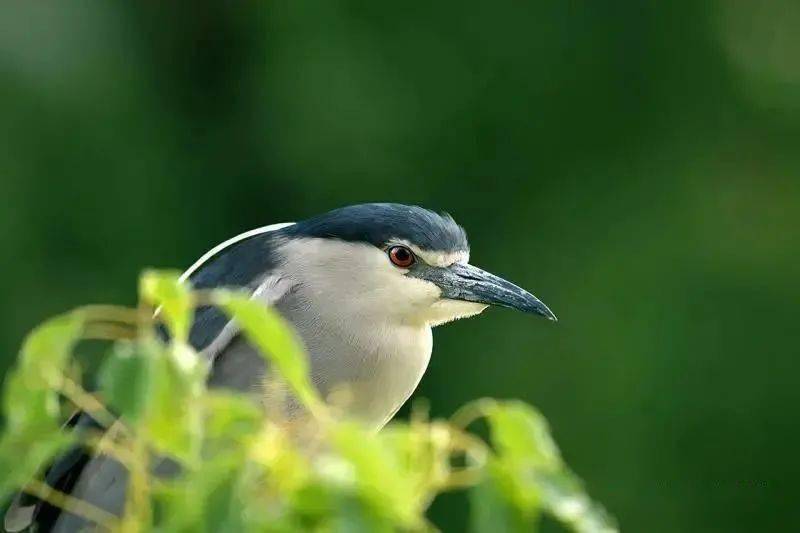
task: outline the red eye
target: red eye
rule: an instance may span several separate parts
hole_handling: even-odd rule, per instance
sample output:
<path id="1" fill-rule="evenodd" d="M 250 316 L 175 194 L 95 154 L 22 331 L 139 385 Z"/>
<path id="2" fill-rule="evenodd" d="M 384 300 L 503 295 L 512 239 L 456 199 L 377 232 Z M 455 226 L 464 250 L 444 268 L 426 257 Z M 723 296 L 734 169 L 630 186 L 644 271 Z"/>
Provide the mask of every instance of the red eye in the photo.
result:
<path id="1" fill-rule="evenodd" d="M 390 259 L 394 265 L 403 268 L 407 268 L 414 264 L 415 258 L 411 250 L 403 246 L 393 246 L 388 251 Z"/>

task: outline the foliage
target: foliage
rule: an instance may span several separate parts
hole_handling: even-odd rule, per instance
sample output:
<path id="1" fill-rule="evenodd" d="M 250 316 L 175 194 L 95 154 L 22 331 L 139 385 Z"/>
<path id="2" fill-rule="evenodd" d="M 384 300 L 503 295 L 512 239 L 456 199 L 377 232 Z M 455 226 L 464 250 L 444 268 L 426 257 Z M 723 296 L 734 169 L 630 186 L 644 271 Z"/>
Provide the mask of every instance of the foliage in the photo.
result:
<path id="1" fill-rule="evenodd" d="M 50 320 L 32 332 L 24 344 L 16 367 L 6 378 L 3 405 L 7 423 L 0 440 L 0 498 L 5 499 L 22 486 L 28 492 L 118 531 L 425 531 L 435 529 L 424 517 L 429 503 L 443 490 L 469 490 L 473 531 L 479 532 L 536 531 L 542 513 L 550 515 L 572 530 L 582 532 L 616 531 L 606 513 L 588 499 L 579 482 L 565 465 L 541 415 L 528 405 L 512 401 L 479 400 L 461 409 L 449 422 L 413 416 L 409 423 L 393 422 L 376 434 L 341 416 L 320 398 L 308 379 L 307 361 L 300 342 L 278 314 L 240 294 L 227 291 L 193 292 L 172 273 L 145 272 L 140 285 L 140 308 L 86 307 Z M 205 388 L 209 365 L 186 343 L 195 305 L 217 305 L 229 315 L 278 371 L 283 384 L 310 412 L 307 424 L 291 424 L 277 416 L 268 416 L 252 397 Z M 63 404 L 86 411 L 107 428 L 103 435 L 81 435 L 87 445 L 122 462 L 131 474 L 123 518 L 51 490 L 35 479 L 45 464 L 80 437 L 61 431 Z M 99 373 L 98 394 L 90 394 L 76 380 L 72 353 L 82 339 L 103 339 L 112 343 Z M 490 431 L 489 443 L 465 429 L 478 418 L 486 418 Z M 154 473 L 167 460 L 180 466 L 177 476 Z M 172 340 L 166 343 L 158 333 L 163 320 Z"/>

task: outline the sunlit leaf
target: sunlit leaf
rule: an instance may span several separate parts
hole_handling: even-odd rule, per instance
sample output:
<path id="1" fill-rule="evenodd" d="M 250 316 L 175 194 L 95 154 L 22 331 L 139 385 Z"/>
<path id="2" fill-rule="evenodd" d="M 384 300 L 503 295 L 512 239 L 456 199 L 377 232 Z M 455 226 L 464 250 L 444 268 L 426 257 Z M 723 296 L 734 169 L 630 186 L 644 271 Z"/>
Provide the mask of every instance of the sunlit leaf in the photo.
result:
<path id="1" fill-rule="evenodd" d="M 80 339 L 85 321 L 83 313 L 73 312 L 49 320 L 35 329 L 26 338 L 19 356 L 18 367 L 13 371 L 22 375 L 29 389 L 50 389 L 58 385 L 69 356 L 75 343 Z"/>
<path id="2" fill-rule="evenodd" d="M 34 330 L 25 340 L 19 358 L 18 365 L 6 375 L 3 392 L 3 409 L 5 417 L 5 430 L 0 440 L 0 500 L 7 491 L 28 481 L 43 465 L 50 458 L 70 440 L 60 431 L 60 413 L 57 388 L 60 383 L 73 346 L 79 339 L 83 329 L 84 319 L 83 314 L 75 312 L 63 315 L 48 321 Z"/>
<path id="3" fill-rule="evenodd" d="M 195 462 L 199 457 L 203 428 L 204 413 L 200 399 L 203 393 L 208 367 L 187 345 L 173 344 L 166 348 L 151 341 L 150 351 L 153 367 L 153 384 L 149 389 L 152 396 L 148 401 L 152 402 L 145 421 L 147 431 L 157 449 L 189 462 Z"/>
<path id="4" fill-rule="evenodd" d="M 408 527 L 417 525 L 421 502 L 413 480 L 402 471 L 397 451 L 383 444 L 382 439 L 354 423 L 339 424 L 332 434 L 332 438 L 335 448 L 348 463 L 352 470 L 357 487 L 363 500 L 369 504 L 379 516 L 393 517 L 401 524 Z"/>
<path id="5" fill-rule="evenodd" d="M 488 418 L 492 433 L 492 440 L 501 455 L 517 460 L 521 460 L 533 467 L 547 469 L 555 469 L 560 467 L 562 463 L 559 451 L 552 438 L 546 421 L 542 415 L 529 405 L 516 401 L 509 402 L 498 402 L 491 408 Z"/>
<path id="6" fill-rule="evenodd" d="M 330 530 L 337 533 L 391 533 L 403 529 L 388 516 L 367 499 L 354 497 L 348 494 L 344 493 L 334 500 L 334 508 L 328 511 L 333 516 L 330 525 Z"/>
<path id="7" fill-rule="evenodd" d="M 317 391 L 312 385 L 308 373 L 309 369 L 307 356 L 301 342 L 291 327 L 275 310 L 245 296 L 218 291 L 215 295 L 215 301 L 237 324 L 249 339 L 268 360 L 289 385 L 302 404 L 313 410 L 321 404 Z"/>
<path id="8" fill-rule="evenodd" d="M 43 426 L 28 429 L 23 433 L 14 434 L 6 433 L 0 438 L 0 501 L 4 500 L 9 494 L 26 483 L 42 470 L 43 466 L 59 452 L 65 449 L 73 440 L 70 435 L 64 433 L 58 428 Z"/>
<path id="9" fill-rule="evenodd" d="M 51 390 L 30 386 L 32 379 L 24 373 L 18 370 L 12 370 L 6 378 L 3 394 L 4 398 L 5 426 L 6 433 L 18 436 L 31 431 L 39 431 L 43 428 L 58 428 L 60 424 L 59 418 L 60 412 L 57 394 Z"/>
<path id="10" fill-rule="evenodd" d="M 275 424 L 266 424 L 251 447 L 251 459 L 260 465 L 270 489 L 291 498 L 299 490 L 311 479 L 311 460 L 298 448 L 298 444 L 285 429 Z"/>
<path id="11" fill-rule="evenodd" d="M 203 399 L 204 407 L 206 412 L 205 429 L 207 438 L 231 440 L 251 437 L 257 433 L 263 422 L 263 411 L 253 402 L 251 398 L 226 391 L 213 391 L 206 394 Z"/>
<path id="12" fill-rule="evenodd" d="M 189 285 L 180 281 L 180 274 L 176 272 L 146 271 L 141 277 L 139 290 L 141 300 L 159 310 L 159 314 L 163 317 L 171 333 L 173 338 L 181 342 L 186 342 L 193 318 L 193 300 Z"/>
<path id="13" fill-rule="evenodd" d="M 251 450 L 252 442 L 257 439 L 264 423 L 264 414 L 262 409 L 249 397 L 225 391 L 209 391 L 201 400 L 204 415 L 203 438 L 203 452 L 206 456 L 211 455 L 234 453 L 241 455 L 250 455 L 249 460 L 259 460 L 253 458 Z"/>

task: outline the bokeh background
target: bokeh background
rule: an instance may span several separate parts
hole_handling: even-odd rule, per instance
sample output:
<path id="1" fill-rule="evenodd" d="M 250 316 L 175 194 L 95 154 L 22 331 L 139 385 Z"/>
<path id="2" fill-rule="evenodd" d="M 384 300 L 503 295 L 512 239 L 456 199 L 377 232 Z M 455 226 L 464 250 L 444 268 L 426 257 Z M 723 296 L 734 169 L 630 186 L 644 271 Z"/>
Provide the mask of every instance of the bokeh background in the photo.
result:
<path id="1" fill-rule="evenodd" d="M 160 2 L 4 2 L 0 8 L 0 224 L 2 287 L 0 294 L 0 367 L 9 366 L 25 332 L 48 316 L 90 302 L 134 303 L 137 274 L 146 266 L 185 268 L 212 245 L 254 226 L 302 218 L 341 205 L 366 201 L 405 201 L 451 212 L 469 231 L 475 263 L 529 287 L 561 317 L 557 325 L 499 309 L 437 330 L 434 356 L 417 396 L 429 398 L 433 415 L 449 415 L 462 403 L 484 395 L 523 398 L 543 410 L 568 461 L 627 531 L 796 531 L 800 517 L 793 491 L 800 471 L 798 458 L 800 242 L 800 3 L 792 1 L 595 1 L 413 3 L 285 1 L 241 3 L 197 1 L 179 6 Z M 462 531 L 466 517 L 464 498 L 446 495 L 434 504 L 432 518 L 445 531 Z"/>

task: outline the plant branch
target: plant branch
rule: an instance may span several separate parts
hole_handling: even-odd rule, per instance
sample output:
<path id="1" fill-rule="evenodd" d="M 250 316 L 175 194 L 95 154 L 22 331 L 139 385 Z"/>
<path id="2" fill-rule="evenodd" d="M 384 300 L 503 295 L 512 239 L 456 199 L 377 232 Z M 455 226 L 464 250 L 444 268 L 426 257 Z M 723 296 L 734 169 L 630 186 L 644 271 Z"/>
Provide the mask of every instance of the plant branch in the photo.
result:
<path id="1" fill-rule="evenodd" d="M 46 502 L 63 510 L 81 517 L 99 525 L 102 527 L 114 531 L 120 520 L 113 514 L 85 501 L 57 490 L 38 480 L 32 480 L 25 487 L 25 492 L 37 497 L 41 500 Z"/>

